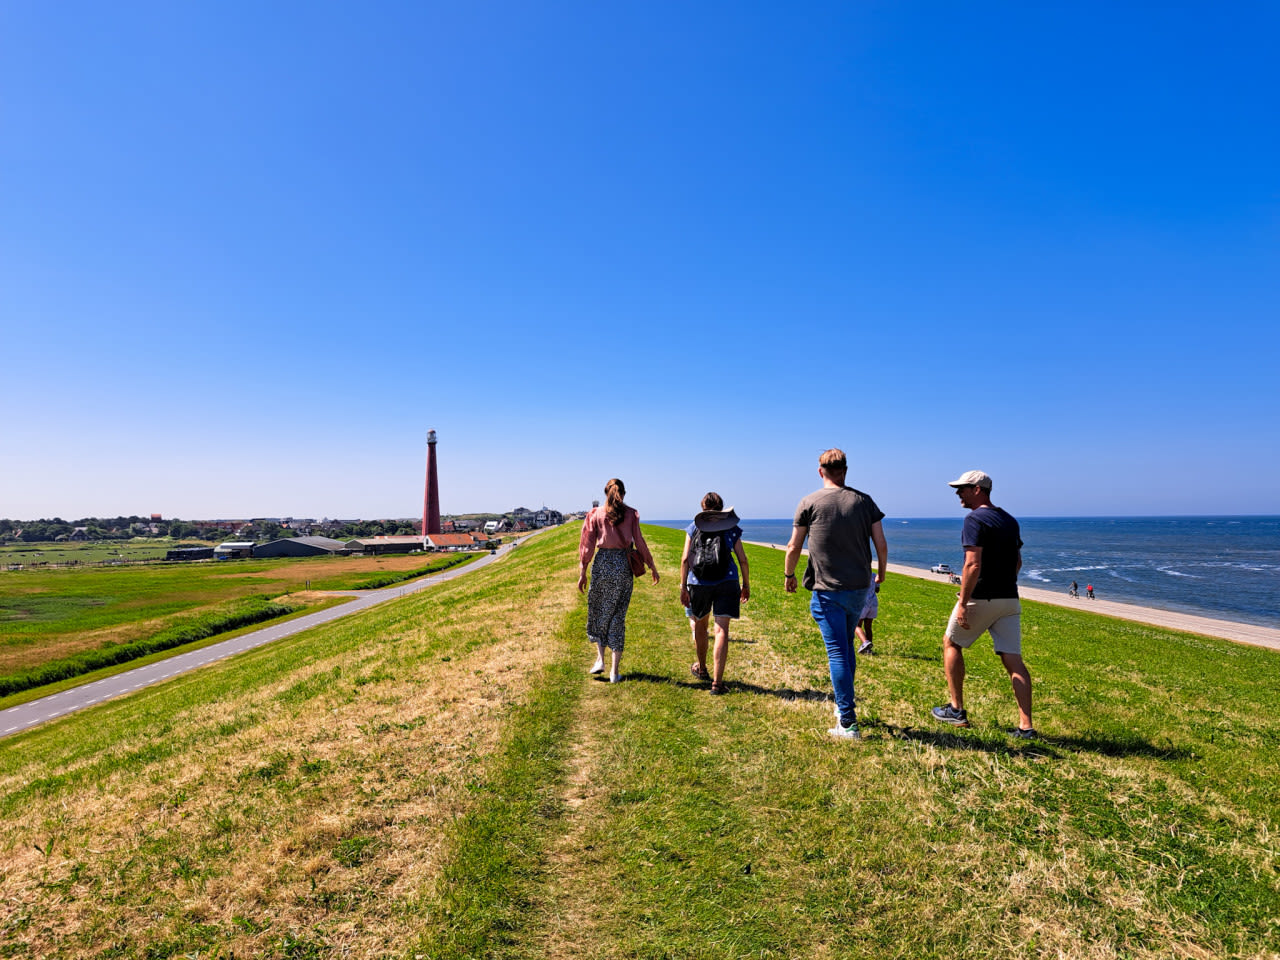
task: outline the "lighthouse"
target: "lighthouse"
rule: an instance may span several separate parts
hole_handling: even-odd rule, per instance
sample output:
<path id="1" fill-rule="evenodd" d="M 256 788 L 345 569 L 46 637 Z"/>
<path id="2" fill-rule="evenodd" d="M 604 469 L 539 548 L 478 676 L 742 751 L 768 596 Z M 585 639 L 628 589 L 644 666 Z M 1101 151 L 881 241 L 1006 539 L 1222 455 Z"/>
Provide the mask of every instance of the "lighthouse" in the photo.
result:
<path id="1" fill-rule="evenodd" d="M 424 500 L 424 508 L 422 524 L 422 536 L 441 533 L 441 527 L 436 458 L 436 430 L 428 431 L 427 442 L 428 448 Z"/>

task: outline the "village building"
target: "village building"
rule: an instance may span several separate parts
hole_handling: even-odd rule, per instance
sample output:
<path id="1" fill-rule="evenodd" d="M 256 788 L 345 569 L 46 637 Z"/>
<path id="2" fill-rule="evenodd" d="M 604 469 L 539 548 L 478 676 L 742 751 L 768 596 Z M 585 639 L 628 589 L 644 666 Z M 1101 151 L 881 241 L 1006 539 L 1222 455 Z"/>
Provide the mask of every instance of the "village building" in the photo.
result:
<path id="1" fill-rule="evenodd" d="M 345 542 L 344 546 L 352 553 L 371 555 L 394 553 L 409 553 L 427 549 L 425 538 L 420 535 L 384 535 L 382 536 L 356 538 Z"/>

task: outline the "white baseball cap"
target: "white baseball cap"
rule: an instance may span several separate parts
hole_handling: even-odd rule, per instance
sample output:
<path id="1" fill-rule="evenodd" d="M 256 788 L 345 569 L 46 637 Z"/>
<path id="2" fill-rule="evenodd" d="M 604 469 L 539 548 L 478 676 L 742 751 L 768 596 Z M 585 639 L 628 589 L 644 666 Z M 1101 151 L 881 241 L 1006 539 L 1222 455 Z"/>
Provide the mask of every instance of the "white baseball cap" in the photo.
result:
<path id="1" fill-rule="evenodd" d="M 975 485 L 986 490 L 990 491 L 992 487 L 992 480 L 985 472 L 978 470 L 970 470 L 963 474 L 955 480 L 949 482 L 948 485 L 955 487 L 968 486 Z"/>

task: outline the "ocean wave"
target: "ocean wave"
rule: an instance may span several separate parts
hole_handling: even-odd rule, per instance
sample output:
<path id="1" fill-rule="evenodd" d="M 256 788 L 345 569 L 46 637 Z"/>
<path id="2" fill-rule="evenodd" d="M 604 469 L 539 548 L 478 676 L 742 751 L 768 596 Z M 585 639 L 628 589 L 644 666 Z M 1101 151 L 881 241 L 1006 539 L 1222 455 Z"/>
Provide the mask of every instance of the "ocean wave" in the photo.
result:
<path id="1" fill-rule="evenodd" d="M 1164 567 L 1157 567 L 1158 572 L 1171 576 L 1196 579 L 1204 579 L 1203 577 L 1193 574 L 1175 570 Z"/>
<path id="2" fill-rule="evenodd" d="M 1111 577 L 1122 580 L 1128 583 L 1137 584 L 1143 582 L 1141 581 L 1124 575 L 1114 569 L 1104 568 Z"/>
<path id="3" fill-rule="evenodd" d="M 1045 576 L 1043 571 L 1037 570 L 1022 570 L 1022 576 L 1029 580 L 1033 580 L 1038 582 L 1049 583 L 1053 582 L 1049 577 Z"/>

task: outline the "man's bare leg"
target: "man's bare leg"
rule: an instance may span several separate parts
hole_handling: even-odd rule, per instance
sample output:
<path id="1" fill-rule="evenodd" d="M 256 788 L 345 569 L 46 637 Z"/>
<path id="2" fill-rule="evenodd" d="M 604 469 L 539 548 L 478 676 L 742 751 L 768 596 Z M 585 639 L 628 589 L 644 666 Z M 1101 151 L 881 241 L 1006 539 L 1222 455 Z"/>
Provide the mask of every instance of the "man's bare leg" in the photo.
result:
<path id="1" fill-rule="evenodd" d="M 951 703 L 958 710 L 964 710 L 963 693 L 963 687 L 965 676 L 965 667 L 963 650 L 944 637 L 944 667 Z"/>
<path id="2" fill-rule="evenodd" d="M 1019 726 L 1023 729 L 1032 729 L 1032 703 L 1031 678 L 1028 669 L 1020 654 L 1001 653 L 1000 657 L 1009 674 L 1019 712 Z"/>

